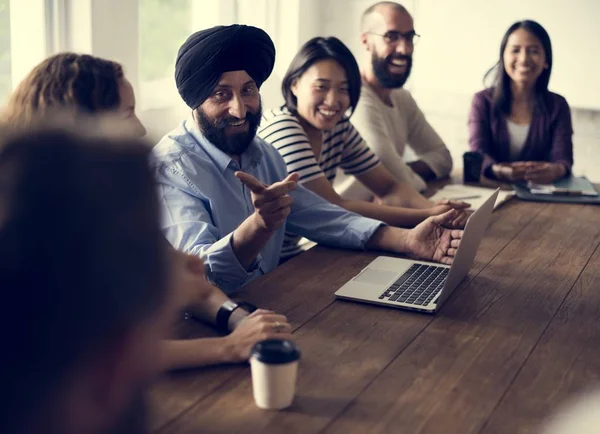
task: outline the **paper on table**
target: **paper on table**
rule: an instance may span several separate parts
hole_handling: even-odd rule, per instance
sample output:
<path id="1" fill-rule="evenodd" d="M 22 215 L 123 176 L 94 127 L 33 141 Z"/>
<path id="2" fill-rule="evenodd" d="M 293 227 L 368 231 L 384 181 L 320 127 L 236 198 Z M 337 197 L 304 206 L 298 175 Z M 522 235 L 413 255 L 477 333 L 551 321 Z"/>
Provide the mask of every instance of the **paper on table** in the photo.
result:
<path id="1" fill-rule="evenodd" d="M 460 184 L 448 184 L 429 198 L 429 200 L 436 201 L 444 199 L 461 200 L 470 203 L 472 210 L 477 210 L 495 190 L 487 188 L 467 186 Z M 510 199 L 515 195 L 514 191 L 504 191 L 500 190 L 494 208 L 495 209 Z"/>

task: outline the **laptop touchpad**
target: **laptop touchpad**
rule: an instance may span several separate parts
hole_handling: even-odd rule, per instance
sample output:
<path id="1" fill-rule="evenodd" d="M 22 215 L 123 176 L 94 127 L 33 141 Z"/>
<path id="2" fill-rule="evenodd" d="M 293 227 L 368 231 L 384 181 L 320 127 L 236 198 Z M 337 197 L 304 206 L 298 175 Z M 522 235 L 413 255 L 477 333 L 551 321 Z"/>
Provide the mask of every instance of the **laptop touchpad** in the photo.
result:
<path id="1" fill-rule="evenodd" d="M 383 285 L 387 284 L 393 280 L 394 278 L 398 276 L 398 272 L 384 271 L 386 270 L 372 269 L 368 268 L 353 280 L 356 282 L 368 283 L 372 284 Z"/>

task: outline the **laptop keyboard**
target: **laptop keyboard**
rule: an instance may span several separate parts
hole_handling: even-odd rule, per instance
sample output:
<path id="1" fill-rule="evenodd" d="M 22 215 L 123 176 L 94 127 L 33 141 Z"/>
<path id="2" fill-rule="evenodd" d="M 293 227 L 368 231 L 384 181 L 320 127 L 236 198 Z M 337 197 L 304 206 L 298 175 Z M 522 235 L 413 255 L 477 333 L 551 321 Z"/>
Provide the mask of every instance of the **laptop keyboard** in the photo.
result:
<path id="1" fill-rule="evenodd" d="M 449 268 L 430 265 L 418 264 L 413 264 L 406 272 L 383 293 L 379 298 L 401 303 L 405 303 L 424 306 L 429 304 L 436 296 L 442 288 L 448 274 Z"/>

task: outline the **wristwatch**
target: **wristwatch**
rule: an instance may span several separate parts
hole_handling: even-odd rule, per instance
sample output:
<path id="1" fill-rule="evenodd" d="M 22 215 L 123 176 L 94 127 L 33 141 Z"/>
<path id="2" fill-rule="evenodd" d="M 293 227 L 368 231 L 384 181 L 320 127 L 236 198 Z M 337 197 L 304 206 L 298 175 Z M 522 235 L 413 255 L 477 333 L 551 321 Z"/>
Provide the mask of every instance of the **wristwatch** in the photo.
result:
<path id="1" fill-rule="evenodd" d="M 224 333 L 229 333 L 229 319 L 233 313 L 236 309 L 241 308 L 245 310 L 250 313 L 254 312 L 257 309 L 256 306 L 246 302 L 236 302 L 231 300 L 227 300 L 221 306 L 218 311 L 216 317 L 216 325 L 219 330 Z"/>

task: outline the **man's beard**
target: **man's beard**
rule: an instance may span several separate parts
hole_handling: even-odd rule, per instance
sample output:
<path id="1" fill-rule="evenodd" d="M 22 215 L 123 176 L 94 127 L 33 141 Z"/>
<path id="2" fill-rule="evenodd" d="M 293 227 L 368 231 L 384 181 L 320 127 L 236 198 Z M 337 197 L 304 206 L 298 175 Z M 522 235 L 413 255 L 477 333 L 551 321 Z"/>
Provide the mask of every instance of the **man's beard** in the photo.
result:
<path id="1" fill-rule="evenodd" d="M 391 89 L 394 88 L 401 88 L 406 82 L 410 74 L 412 66 L 412 56 L 393 54 L 383 58 L 378 57 L 374 51 L 372 57 L 372 65 L 374 73 L 380 84 L 385 88 Z M 406 60 L 407 64 L 406 70 L 404 73 L 398 74 L 391 73 L 388 68 L 393 58 L 398 59 Z"/>
<path id="2" fill-rule="evenodd" d="M 210 119 L 199 107 L 196 111 L 196 118 L 199 125 L 205 138 L 223 152 L 229 155 L 241 155 L 246 151 L 255 136 L 262 117 L 262 101 L 257 111 L 254 113 L 248 110 L 246 114 L 246 120 L 248 124 L 248 131 L 227 135 L 226 128 L 232 124 L 241 120 L 230 115 L 216 120 Z"/>

